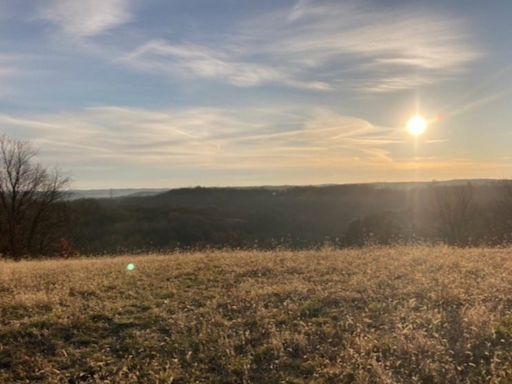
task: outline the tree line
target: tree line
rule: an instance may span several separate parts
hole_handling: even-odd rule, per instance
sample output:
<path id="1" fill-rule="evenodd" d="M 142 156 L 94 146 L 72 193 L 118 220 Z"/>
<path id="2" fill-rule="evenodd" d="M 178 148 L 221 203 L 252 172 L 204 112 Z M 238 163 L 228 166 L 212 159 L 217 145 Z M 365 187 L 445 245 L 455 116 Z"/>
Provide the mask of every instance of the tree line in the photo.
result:
<path id="1" fill-rule="evenodd" d="M 18 260 L 27 257 L 83 255 L 212 248 L 249 248 L 270 249 L 278 247 L 301 249 L 324 246 L 349 247 L 371 244 L 420 243 L 444 243 L 455 246 L 497 246 L 507 244 L 512 240 L 512 183 L 508 181 L 339 185 L 335 186 L 266 188 L 187 188 L 172 190 L 153 196 L 73 200 L 65 199 L 70 180 L 56 169 L 45 168 L 36 161 L 37 152 L 29 142 L 14 140 L 0 136 L 0 255 Z"/>

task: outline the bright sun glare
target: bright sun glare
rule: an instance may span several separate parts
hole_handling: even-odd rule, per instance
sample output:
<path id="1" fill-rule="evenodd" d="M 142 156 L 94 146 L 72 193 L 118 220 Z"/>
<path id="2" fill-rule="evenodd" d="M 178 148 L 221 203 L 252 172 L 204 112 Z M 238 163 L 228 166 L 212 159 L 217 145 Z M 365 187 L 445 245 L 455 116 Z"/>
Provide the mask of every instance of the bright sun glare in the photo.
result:
<path id="1" fill-rule="evenodd" d="M 423 116 L 419 115 L 413 115 L 408 121 L 406 125 L 408 132 L 414 136 L 418 136 L 424 133 L 426 130 L 428 126 L 428 122 L 427 121 Z"/>

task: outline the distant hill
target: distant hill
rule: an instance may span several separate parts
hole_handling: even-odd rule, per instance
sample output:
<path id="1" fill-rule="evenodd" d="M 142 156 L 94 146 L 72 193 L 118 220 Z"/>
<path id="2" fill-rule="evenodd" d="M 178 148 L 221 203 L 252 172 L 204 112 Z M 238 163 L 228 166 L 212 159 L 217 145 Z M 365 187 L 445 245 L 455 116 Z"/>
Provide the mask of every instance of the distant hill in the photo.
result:
<path id="1" fill-rule="evenodd" d="M 69 238 L 82 253 L 93 253 L 160 250 L 168 249 L 217 247 L 270 248 L 281 246 L 304 249 L 319 246 L 326 242 L 344 246 L 360 245 L 369 242 L 388 244 L 396 242 L 411 241 L 488 244 L 512 240 L 512 194 L 508 195 L 502 180 L 453 180 L 437 182 L 348 184 L 343 185 L 236 187 L 200 187 L 165 190 L 161 189 L 136 189 L 79 191 L 69 203 L 73 224 Z M 510 209 L 499 205 L 504 202 L 510 202 Z"/>
<path id="2" fill-rule="evenodd" d="M 152 196 L 167 192 L 180 191 L 187 191 L 199 188 L 203 190 L 257 190 L 280 191 L 297 188 L 323 188 L 342 187 L 354 185 L 365 185 L 377 188 L 402 189 L 407 189 L 431 185 L 433 182 L 441 186 L 448 186 L 463 185 L 469 183 L 476 186 L 487 185 L 491 185 L 501 183 L 506 180 L 486 179 L 459 179 L 455 180 L 451 180 L 423 182 L 383 182 L 352 184 L 327 184 L 298 186 L 294 185 L 278 185 L 274 186 L 270 185 L 256 186 L 232 187 L 203 187 L 167 188 L 132 188 L 110 189 L 80 189 L 68 191 L 67 200 L 88 199 L 118 198 L 125 197 L 145 197 Z"/>
<path id="3" fill-rule="evenodd" d="M 150 196 L 167 191 L 169 189 L 161 189 L 142 188 L 138 189 L 101 189 L 79 190 L 71 190 L 67 196 L 67 200 L 88 199 L 116 198 L 122 197 L 131 196 Z"/>

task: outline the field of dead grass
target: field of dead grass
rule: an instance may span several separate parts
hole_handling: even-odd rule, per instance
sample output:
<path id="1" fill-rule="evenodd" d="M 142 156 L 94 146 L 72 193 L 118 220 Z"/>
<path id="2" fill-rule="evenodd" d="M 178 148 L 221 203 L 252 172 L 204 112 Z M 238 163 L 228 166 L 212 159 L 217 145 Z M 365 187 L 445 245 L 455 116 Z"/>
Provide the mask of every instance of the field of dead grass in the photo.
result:
<path id="1" fill-rule="evenodd" d="M 454 249 L 439 247 L 397 247 L 297 252 L 221 252 L 134 256 L 73 260 L 0 262 L 0 383 L 508 383 L 512 382 L 512 249 Z M 131 272 L 125 268 L 132 262 L 136 268 Z"/>

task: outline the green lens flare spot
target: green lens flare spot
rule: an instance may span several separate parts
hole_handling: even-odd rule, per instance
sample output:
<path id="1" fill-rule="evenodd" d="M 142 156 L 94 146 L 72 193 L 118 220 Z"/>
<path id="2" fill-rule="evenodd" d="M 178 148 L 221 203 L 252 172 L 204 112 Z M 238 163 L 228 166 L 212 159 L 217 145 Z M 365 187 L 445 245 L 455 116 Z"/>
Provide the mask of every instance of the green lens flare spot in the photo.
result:
<path id="1" fill-rule="evenodd" d="M 131 263 L 129 263 L 126 268 L 128 270 L 126 271 L 131 271 L 135 270 L 136 267 L 135 264 Z"/>

